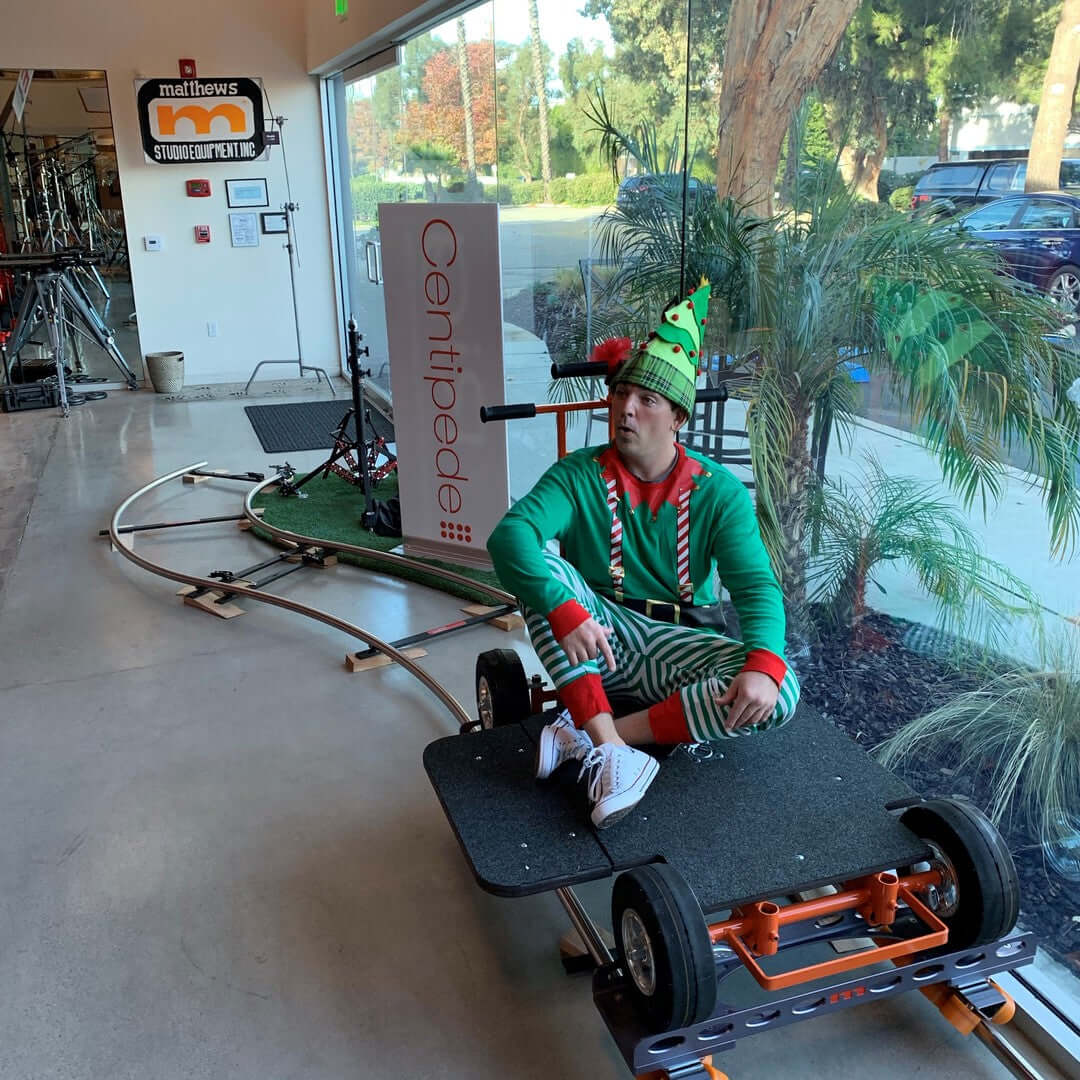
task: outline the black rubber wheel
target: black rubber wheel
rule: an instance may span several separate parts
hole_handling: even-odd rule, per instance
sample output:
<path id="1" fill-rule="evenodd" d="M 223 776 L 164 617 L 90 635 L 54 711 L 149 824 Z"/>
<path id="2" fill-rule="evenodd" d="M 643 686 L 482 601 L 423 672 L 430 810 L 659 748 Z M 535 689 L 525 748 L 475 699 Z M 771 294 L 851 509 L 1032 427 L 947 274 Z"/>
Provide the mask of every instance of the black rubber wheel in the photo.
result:
<path id="1" fill-rule="evenodd" d="M 935 952 L 944 953 L 996 941 L 1014 929 L 1019 911 L 1020 890 L 1013 859 L 998 830 L 975 804 L 963 798 L 956 797 L 949 799 L 935 799 L 910 807 L 901 816 L 901 822 L 931 846 L 934 856 L 930 866 L 941 869 L 946 880 L 937 892 L 935 912 L 949 928 L 949 942 Z"/>
<path id="2" fill-rule="evenodd" d="M 612 896 L 612 915 L 619 965 L 629 978 L 630 991 L 641 1014 L 653 1030 L 659 1033 L 685 1027 L 709 1019 L 716 1006 L 716 971 L 707 924 L 696 897 L 681 875 L 669 865 L 660 863 L 631 869 L 616 878 Z"/>
<path id="3" fill-rule="evenodd" d="M 1073 265 L 1068 264 L 1058 269 L 1048 283 L 1047 290 L 1048 295 L 1068 314 L 1075 314 L 1080 308 L 1080 268 Z"/>
<path id="4" fill-rule="evenodd" d="M 488 729 L 522 721 L 531 714 L 531 700 L 528 681 L 520 658 L 514 650 L 496 649 L 483 652 L 477 658 L 475 674 L 477 708 L 481 728 Z"/>

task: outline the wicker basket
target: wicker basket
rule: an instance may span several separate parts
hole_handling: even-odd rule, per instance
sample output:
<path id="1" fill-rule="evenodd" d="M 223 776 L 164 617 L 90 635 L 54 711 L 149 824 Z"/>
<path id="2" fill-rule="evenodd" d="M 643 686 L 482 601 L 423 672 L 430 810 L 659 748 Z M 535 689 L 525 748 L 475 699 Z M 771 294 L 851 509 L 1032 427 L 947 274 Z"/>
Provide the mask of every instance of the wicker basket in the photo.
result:
<path id="1" fill-rule="evenodd" d="M 145 357 L 148 374 L 155 391 L 159 393 L 175 393 L 181 390 L 184 384 L 183 352 L 177 351 L 147 353 Z"/>

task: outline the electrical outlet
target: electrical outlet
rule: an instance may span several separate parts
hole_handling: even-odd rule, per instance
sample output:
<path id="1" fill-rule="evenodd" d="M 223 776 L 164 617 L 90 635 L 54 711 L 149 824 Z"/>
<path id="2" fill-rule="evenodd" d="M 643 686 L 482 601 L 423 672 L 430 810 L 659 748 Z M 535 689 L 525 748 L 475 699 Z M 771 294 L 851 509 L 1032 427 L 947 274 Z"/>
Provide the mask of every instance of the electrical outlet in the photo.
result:
<path id="1" fill-rule="evenodd" d="M 218 337 L 218 325 L 216 321 L 210 321 L 206 323 L 208 337 L 213 338 Z"/>

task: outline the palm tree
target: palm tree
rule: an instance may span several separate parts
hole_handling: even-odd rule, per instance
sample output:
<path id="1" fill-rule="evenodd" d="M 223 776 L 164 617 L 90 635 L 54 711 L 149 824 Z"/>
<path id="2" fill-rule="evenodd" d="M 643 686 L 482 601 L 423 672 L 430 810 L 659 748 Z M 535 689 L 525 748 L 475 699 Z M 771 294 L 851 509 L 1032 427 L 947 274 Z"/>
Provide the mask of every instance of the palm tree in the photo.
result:
<path id="1" fill-rule="evenodd" d="M 900 562 L 912 571 L 920 586 L 937 601 L 940 624 L 949 633 L 963 631 L 965 638 L 993 649 L 1002 647 L 1010 621 L 1017 616 L 1039 618 L 1041 605 L 1031 589 L 1005 566 L 983 554 L 980 543 L 963 516 L 932 482 L 888 474 L 877 459 L 868 453 L 862 478 L 851 484 L 842 478 L 824 480 L 811 500 L 810 524 L 813 535 L 808 581 L 810 603 L 821 605 L 838 623 L 852 627 L 856 642 L 861 640 L 870 584 L 885 592 L 876 577 L 881 566 Z"/>
<path id="2" fill-rule="evenodd" d="M 530 40 L 534 79 L 538 99 L 540 136 L 541 168 L 545 202 L 550 201 L 551 168 L 548 117 L 547 74 L 539 28 L 538 7 L 538 0 L 529 0 L 529 12 Z"/>
<path id="3" fill-rule="evenodd" d="M 1077 355 L 1054 348 L 1044 336 L 1058 324 L 1054 306 L 1000 273 L 998 257 L 986 247 L 959 243 L 946 224 L 860 210 L 829 162 L 811 185 L 797 183 L 794 212 L 771 218 L 755 217 L 733 199 L 697 199 L 683 226 L 678 203 L 657 199 L 647 211 L 611 209 L 602 221 L 601 252 L 620 267 L 609 282 L 612 293 L 638 305 L 640 329 L 650 325 L 674 292 L 704 275 L 714 284 L 709 337 L 701 353 L 752 357 L 748 423 L 761 529 L 783 587 L 796 640 L 807 633 L 807 522 L 813 481 L 810 441 L 815 426 L 849 430 L 856 417 L 856 395 L 842 357 L 856 352 L 871 374 L 894 390 L 966 508 L 979 501 L 984 511 L 1005 490 L 1007 447 L 1026 448 L 1041 484 L 1055 555 L 1071 551 L 1080 525 L 1080 485 L 1077 473 L 1080 413 L 1065 396 L 1080 372 Z M 646 171 L 654 171 L 649 142 L 620 132 L 600 97 L 591 111 L 611 167 L 625 154 L 638 158 Z"/>

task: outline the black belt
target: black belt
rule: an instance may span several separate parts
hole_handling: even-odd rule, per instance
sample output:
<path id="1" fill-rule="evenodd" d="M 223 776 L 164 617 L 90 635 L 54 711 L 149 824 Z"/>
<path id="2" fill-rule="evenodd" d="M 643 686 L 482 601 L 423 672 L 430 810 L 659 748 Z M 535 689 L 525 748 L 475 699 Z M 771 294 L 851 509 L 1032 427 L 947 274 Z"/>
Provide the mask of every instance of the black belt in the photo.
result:
<path id="1" fill-rule="evenodd" d="M 660 621 L 673 624 L 679 624 L 682 607 L 677 603 L 665 602 L 654 600 L 625 597 L 620 601 L 621 605 L 647 617 Z"/>
<path id="2" fill-rule="evenodd" d="M 680 625 L 697 629 L 707 629 L 722 634 L 726 632 L 726 620 L 721 602 L 705 605 L 681 605 L 676 603 L 647 599 L 625 597 L 615 602 L 649 618 L 671 624 Z"/>

